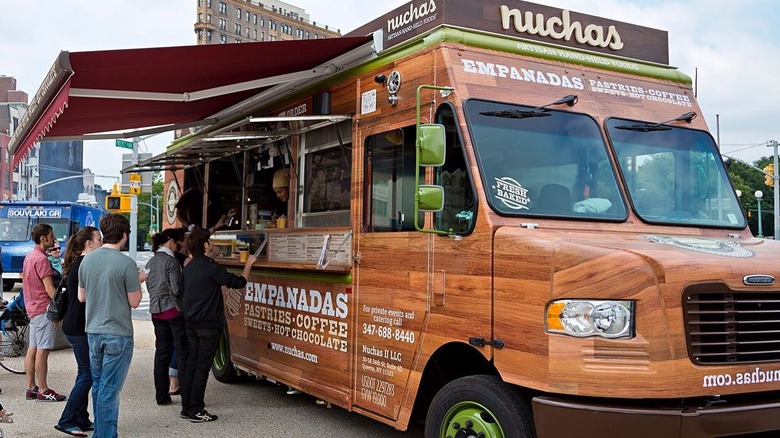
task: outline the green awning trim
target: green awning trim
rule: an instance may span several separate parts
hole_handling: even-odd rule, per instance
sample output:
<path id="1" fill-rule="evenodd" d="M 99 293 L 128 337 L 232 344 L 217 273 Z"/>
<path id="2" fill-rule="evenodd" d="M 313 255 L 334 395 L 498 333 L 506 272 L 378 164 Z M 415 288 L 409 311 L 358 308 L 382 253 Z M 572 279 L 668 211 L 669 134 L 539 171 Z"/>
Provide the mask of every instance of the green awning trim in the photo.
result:
<path id="1" fill-rule="evenodd" d="M 351 285 L 353 280 L 352 273 L 346 273 L 320 272 L 315 272 L 297 269 L 270 268 L 254 267 L 251 271 L 251 276 L 255 277 L 259 276 L 268 277 L 290 279 L 315 281 L 323 283 L 340 284 L 344 284 Z M 229 266 L 226 268 L 237 275 L 241 275 L 242 268 Z"/>
<path id="2" fill-rule="evenodd" d="M 390 63 L 441 43 L 446 42 L 495 51 L 526 56 L 574 65 L 628 74 L 640 77 L 669 81 L 688 86 L 692 86 L 692 79 L 675 67 L 616 56 L 605 55 L 512 37 L 503 36 L 469 29 L 446 26 L 439 26 L 431 31 L 389 49 L 370 61 L 332 76 L 316 84 L 285 96 L 283 101 L 292 101 L 312 94 L 320 89 L 340 82 L 349 77 L 361 75 Z M 282 98 L 262 103 L 238 116 L 176 140 L 165 151 L 169 153 L 174 152 L 191 141 L 220 128 L 236 122 L 248 114 L 261 114 L 281 102 Z"/>
<path id="3" fill-rule="evenodd" d="M 681 72 L 675 67 L 616 56 L 612 56 L 558 46 L 551 44 L 503 36 L 467 29 L 445 26 L 441 26 L 422 38 L 403 43 L 392 50 L 393 60 L 413 53 L 424 48 L 428 48 L 440 43 L 447 42 L 461 44 L 467 46 L 532 57 L 570 64 L 623 73 L 649 78 L 670 81 L 686 85 L 692 85 L 692 79 L 687 75 Z M 372 68 L 387 62 L 387 57 L 382 56 L 371 63 Z"/>

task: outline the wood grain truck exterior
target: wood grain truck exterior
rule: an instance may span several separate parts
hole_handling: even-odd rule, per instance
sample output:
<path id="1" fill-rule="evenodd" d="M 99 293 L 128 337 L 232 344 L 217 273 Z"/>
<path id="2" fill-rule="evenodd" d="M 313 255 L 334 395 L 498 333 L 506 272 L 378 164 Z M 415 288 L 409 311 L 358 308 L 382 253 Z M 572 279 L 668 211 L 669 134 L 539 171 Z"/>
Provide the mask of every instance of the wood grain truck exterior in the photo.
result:
<path id="1" fill-rule="evenodd" d="M 227 248 L 220 261 L 237 269 L 242 265 L 231 250 L 235 246 L 265 247 L 245 289 L 224 291 L 227 338 L 215 362 L 215 375 L 226 381 L 236 372 L 262 376 L 405 431 L 413 420 L 424 421 L 426 437 L 557 437 L 566 436 L 699 437 L 740 436 L 780 430 L 780 290 L 775 282 L 780 246 L 752 236 L 715 143 L 704 122 L 688 76 L 668 65 L 667 32 L 520 1 L 470 0 L 414 0 L 352 33 L 359 36 L 375 32 L 375 53 L 358 64 L 306 85 L 258 102 L 251 117 L 239 128 L 215 131 L 236 154 L 200 165 L 209 186 L 208 195 L 242 210 L 241 228 L 219 232 L 213 237 Z M 270 183 L 268 165 L 287 166 L 291 175 L 286 229 L 266 227 L 255 200 Z M 243 169 L 242 183 L 226 189 L 225 168 Z M 188 177 L 183 170 L 166 176 L 169 187 Z M 192 137 L 191 144 L 208 140 L 207 132 Z M 182 140 L 168 154 L 190 146 Z"/>

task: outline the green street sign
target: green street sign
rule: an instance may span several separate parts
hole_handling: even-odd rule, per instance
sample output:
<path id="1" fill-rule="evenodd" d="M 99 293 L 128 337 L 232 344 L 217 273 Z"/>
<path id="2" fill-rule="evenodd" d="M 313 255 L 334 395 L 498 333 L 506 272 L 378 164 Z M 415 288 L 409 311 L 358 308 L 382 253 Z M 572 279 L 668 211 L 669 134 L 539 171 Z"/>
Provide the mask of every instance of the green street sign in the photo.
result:
<path id="1" fill-rule="evenodd" d="M 116 147 L 128 149 L 133 149 L 133 142 L 131 141 L 127 141 L 119 139 L 115 140 Z"/>

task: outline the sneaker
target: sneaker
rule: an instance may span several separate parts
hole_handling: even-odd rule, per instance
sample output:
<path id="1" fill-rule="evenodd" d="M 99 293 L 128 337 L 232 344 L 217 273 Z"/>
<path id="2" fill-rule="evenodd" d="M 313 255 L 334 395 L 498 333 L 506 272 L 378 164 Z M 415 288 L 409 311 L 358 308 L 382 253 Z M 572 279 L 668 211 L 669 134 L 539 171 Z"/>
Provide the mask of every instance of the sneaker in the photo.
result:
<path id="1" fill-rule="evenodd" d="M 215 421 L 218 419 L 217 415 L 210 414 L 205 410 L 201 410 L 200 412 L 193 414 L 189 417 L 190 421 L 194 423 L 210 422 Z"/>
<path id="2" fill-rule="evenodd" d="M 180 418 L 184 419 L 188 419 L 190 418 L 190 414 L 189 412 L 185 410 L 181 410 L 180 414 Z"/>
<path id="3" fill-rule="evenodd" d="M 51 389 L 49 389 L 44 392 L 37 394 L 37 400 L 47 402 L 58 402 L 66 400 L 67 397 L 58 393 Z"/>
<path id="4" fill-rule="evenodd" d="M 26 399 L 29 400 L 36 400 L 39 393 L 39 388 L 36 386 L 35 388 L 26 390 Z"/>

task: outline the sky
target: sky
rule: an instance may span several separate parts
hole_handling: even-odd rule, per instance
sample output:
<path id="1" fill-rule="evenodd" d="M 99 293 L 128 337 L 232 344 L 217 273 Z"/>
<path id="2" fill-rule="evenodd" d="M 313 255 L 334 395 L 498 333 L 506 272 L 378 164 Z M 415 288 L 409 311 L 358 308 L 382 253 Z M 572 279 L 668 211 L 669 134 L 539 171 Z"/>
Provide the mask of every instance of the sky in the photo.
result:
<path id="1" fill-rule="evenodd" d="M 780 13 L 780 3 L 773 0 L 689 0 L 685 1 L 661 0 L 630 1 L 626 0 L 538 0 L 534 2 L 597 16 L 668 31 L 670 63 L 691 77 L 695 77 L 699 103 L 713 136 L 720 139 L 722 153 L 750 162 L 773 153 L 766 145 L 769 140 L 780 140 L 780 125 L 776 102 L 780 102 L 780 27 L 776 24 Z M 189 45 L 196 44 L 193 26 L 196 20 L 196 0 L 0 0 L 0 74 L 17 78 L 17 89 L 24 91 L 32 98 L 61 50 L 80 51 Z M 304 9 L 312 21 L 340 30 L 344 34 L 407 2 L 403 0 L 366 1 L 362 0 L 294 0 L 288 2 Z M 97 175 L 119 176 L 121 154 L 129 151 L 115 147 L 113 141 L 87 141 L 84 146 L 84 167 L 89 168 Z M 173 138 L 168 132 L 146 140 L 141 145 L 141 152 L 162 153 Z M 111 180 L 98 178 L 96 183 L 109 187 Z M 515 0 L 506 0 L 507 5 L 515 7 L 520 3 Z"/>

